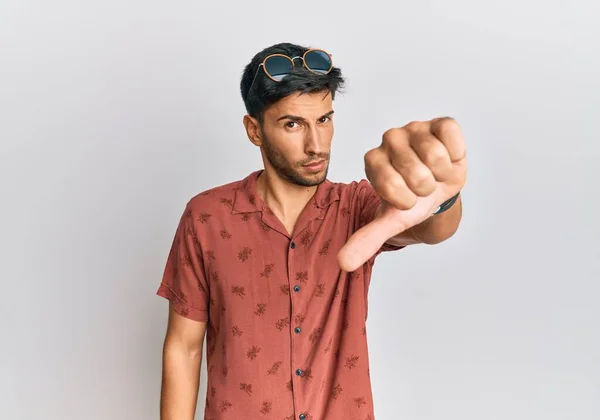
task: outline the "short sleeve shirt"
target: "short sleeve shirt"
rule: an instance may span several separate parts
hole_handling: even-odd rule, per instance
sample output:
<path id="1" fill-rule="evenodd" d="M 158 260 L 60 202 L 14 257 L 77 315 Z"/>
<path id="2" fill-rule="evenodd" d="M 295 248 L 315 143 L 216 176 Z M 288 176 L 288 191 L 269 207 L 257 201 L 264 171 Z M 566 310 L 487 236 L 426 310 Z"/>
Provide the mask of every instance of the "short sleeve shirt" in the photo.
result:
<path id="1" fill-rule="evenodd" d="M 275 420 L 374 420 L 374 408 L 370 378 L 366 324 L 368 309 L 367 296 L 375 258 L 382 252 L 403 248 L 386 244 L 369 260 L 353 273 L 341 270 L 337 262 L 337 253 L 355 231 L 373 219 L 380 200 L 367 180 L 345 183 L 323 182 L 301 213 L 291 235 L 257 194 L 256 181 L 262 170 L 256 170 L 243 179 L 202 192 L 189 200 L 179 222 L 157 294 L 169 300 L 180 315 L 206 324 L 206 363 L 208 380 L 204 420 L 270 419 Z"/>

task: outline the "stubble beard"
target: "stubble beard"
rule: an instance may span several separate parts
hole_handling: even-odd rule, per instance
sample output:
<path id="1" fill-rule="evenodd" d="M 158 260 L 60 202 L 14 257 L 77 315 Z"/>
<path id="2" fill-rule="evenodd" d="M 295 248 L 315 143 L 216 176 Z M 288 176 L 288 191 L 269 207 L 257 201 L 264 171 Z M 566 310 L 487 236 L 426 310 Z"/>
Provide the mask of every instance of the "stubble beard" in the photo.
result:
<path id="1" fill-rule="evenodd" d="M 312 176 L 308 177 L 301 174 L 293 165 L 289 163 L 285 156 L 272 146 L 272 144 L 266 136 L 264 132 L 262 132 L 263 144 L 263 148 L 267 159 L 270 164 L 281 177 L 293 184 L 307 187 L 318 186 L 326 180 L 329 167 L 328 163 L 323 171 Z M 298 162 L 294 165 L 299 168 L 308 162 Z M 319 157 L 329 160 L 329 155 Z"/>

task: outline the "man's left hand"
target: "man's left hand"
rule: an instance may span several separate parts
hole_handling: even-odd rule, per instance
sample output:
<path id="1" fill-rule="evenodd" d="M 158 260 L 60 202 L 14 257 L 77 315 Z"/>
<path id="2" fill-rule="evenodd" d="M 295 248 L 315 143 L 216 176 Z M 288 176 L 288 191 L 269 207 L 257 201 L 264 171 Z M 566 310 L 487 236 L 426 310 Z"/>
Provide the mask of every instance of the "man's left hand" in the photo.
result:
<path id="1" fill-rule="evenodd" d="M 373 256 L 385 242 L 431 217 L 438 206 L 458 193 L 466 183 L 466 146 L 460 127 L 453 118 L 437 118 L 429 121 L 412 122 L 400 128 L 391 128 L 384 133 L 381 145 L 365 153 L 365 172 L 376 193 L 382 198 L 382 204 L 374 220 L 354 233 L 339 253 L 338 261 L 342 270 L 353 271 Z"/>

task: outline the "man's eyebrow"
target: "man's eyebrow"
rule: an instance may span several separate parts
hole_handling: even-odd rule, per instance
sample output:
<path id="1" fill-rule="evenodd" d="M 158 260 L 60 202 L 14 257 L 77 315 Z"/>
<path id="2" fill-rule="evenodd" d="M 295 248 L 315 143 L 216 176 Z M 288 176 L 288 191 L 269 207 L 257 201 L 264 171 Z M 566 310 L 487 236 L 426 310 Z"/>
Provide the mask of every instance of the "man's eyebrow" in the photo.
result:
<path id="1" fill-rule="evenodd" d="M 307 121 L 303 117 L 287 114 L 278 118 L 277 121 L 288 119 L 294 121 L 303 121 L 301 122 Z M 319 119 L 326 118 L 324 117 L 329 117 L 334 114 L 334 110 L 332 110 L 318 118 Z"/>

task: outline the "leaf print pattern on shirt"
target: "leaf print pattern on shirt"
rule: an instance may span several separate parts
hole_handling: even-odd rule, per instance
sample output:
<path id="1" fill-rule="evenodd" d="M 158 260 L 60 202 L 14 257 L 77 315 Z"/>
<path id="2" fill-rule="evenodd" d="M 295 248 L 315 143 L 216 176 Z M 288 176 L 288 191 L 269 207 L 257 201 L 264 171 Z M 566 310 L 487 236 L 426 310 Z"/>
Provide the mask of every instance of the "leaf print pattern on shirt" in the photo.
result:
<path id="1" fill-rule="evenodd" d="M 261 350 L 262 349 L 256 346 L 252 346 L 248 351 L 247 354 L 247 358 L 250 360 L 255 360 Z"/>
<path id="2" fill-rule="evenodd" d="M 243 331 L 237 326 L 234 326 L 232 329 L 232 333 L 234 337 L 241 337 L 243 335 Z"/>
<path id="3" fill-rule="evenodd" d="M 286 387 L 288 391 L 292 392 L 293 390 L 293 384 L 292 380 L 291 380 L 287 382 Z"/>
<path id="4" fill-rule="evenodd" d="M 268 401 L 264 401 L 261 408 L 260 412 L 265 415 L 271 412 L 272 408 L 272 402 Z"/>
<path id="5" fill-rule="evenodd" d="M 253 391 L 252 390 L 252 385 L 250 384 L 241 383 L 240 385 L 240 389 L 248 395 L 251 396 Z"/>
<path id="6" fill-rule="evenodd" d="M 267 278 L 269 278 L 273 270 L 274 266 L 274 264 L 266 264 L 264 270 L 260 273 L 260 277 Z"/>
<path id="7" fill-rule="evenodd" d="M 331 349 L 332 345 L 333 337 L 332 335 L 329 340 L 328 344 L 325 350 L 324 349 L 325 353 L 328 353 Z"/>
<path id="8" fill-rule="evenodd" d="M 266 311 L 267 305 L 266 303 L 259 303 L 257 304 L 257 308 L 254 312 L 255 315 L 260 316 L 264 315 Z"/>
<path id="9" fill-rule="evenodd" d="M 189 256 L 187 255 L 185 255 L 180 258 L 180 260 L 181 262 L 184 267 L 190 267 L 191 265 L 191 260 Z"/>
<path id="10" fill-rule="evenodd" d="M 312 369 L 310 368 L 304 371 L 301 377 L 304 379 L 308 380 L 312 380 L 313 378 L 312 373 Z"/>
<path id="11" fill-rule="evenodd" d="M 354 402 L 357 406 L 359 409 L 363 406 L 367 404 L 367 403 L 364 397 L 360 397 L 358 398 L 354 398 Z"/>
<path id="12" fill-rule="evenodd" d="M 190 224 L 185 228 L 185 232 L 192 240 L 196 241 L 197 237 L 196 236 L 196 232 L 193 226 L 193 222 L 187 222 Z M 193 245 L 197 246 L 197 242 Z M 197 253 L 199 249 L 196 248 Z M 191 216 L 190 219 L 191 221 Z"/>
<path id="13" fill-rule="evenodd" d="M 352 281 L 356 280 L 356 279 L 360 278 L 360 274 L 359 270 L 355 270 L 355 271 L 349 273 L 349 280 Z"/>
<path id="14" fill-rule="evenodd" d="M 248 247 L 244 247 L 238 254 L 238 258 L 243 262 L 247 261 L 252 252 L 252 249 Z"/>
<path id="15" fill-rule="evenodd" d="M 313 344 L 314 344 L 318 341 L 320 337 L 322 332 L 322 328 L 315 328 L 309 335 L 309 341 Z"/>
<path id="16" fill-rule="evenodd" d="M 318 284 L 315 290 L 315 296 L 318 297 L 322 297 L 325 293 L 325 283 L 322 283 Z"/>
<path id="17" fill-rule="evenodd" d="M 188 302 L 186 297 L 184 293 L 180 293 L 179 300 L 184 303 L 187 304 Z"/>
<path id="18" fill-rule="evenodd" d="M 306 247 L 307 246 L 310 244 L 314 236 L 313 232 L 309 230 L 308 230 L 304 232 L 301 238 L 301 244 Z"/>
<path id="19" fill-rule="evenodd" d="M 213 281 L 218 283 L 219 281 L 219 276 L 218 272 L 214 271 L 212 271 L 210 277 Z M 202 287 L 201 284 L 200 286 Z"/>
<path id="20" fill-rule="evenodd" d="M 297 272 L 296 275 L 296 281 L 298 281 L 301 283 L 306 284 L 308 280 L 308 271 L 304 271 L 302 272 Z"/>
<path id="21" fill-rule="evenodd" d="M 206 212 L 201 212 L 203 213 L 200 213 L 197 220 L 199 223 L 204 224 L 209 222 L 212 216 L 212 215 Z"/>
<path id="22" fill-rule="evenodd" d="M 286 327 L 290 325 L 290 321 L 289 318 L 286 317 L 281 319 L 276 322 L 276 328 L 281 331 Z"/>
<path id="23" fill-rule="evenodd" d="M 251 220 L 252 219 L 252 215 L 248 213 L 244 213 L 241 218 L 243 220 L 241 221 L 247 222 Z"/>
<path id="24" fill-rule="evenodd" d="M 222 229 L 220 232 L 221 238 L 224 239 L 231 239 L 232 237 L 232 235 L 226 230 L 228 229 Z"/>
<path id="25" fill-rule="evenodd" d="M 227 410 L 233 406 L 233 404 L 226 400 L 223 400 L 219 405 L 219 407 L 222 412 L 227 412 Z"/>
<path id="26" fill-rule="evenodd" d="M 221 204 L 225 205 L 229 207 L 233 207 L 233 203 L 232 199 L 222 198 L 220 200 Z"/>
<path id="27" fill-rule="evenodd" d="M 347 369 L 352 369 L 356 367 L 359 359 L 359 356 L 351 355 L 346 360 L 345 367 L 349 368 Z"/>
<path id="28" fill-rule="evenodd" d="M 231 288 L 232 293 L 241 297 L 242 298 L 244 298 L 245 294 L 245 290 L 243 286 L 232 286 L 232 290 Z"/>
<path id="29" fill-rule="evenodd" d="M 305 316 L 301 314 L 296 314 L 294 318 L 294 320 L 295 324 L 300 325 L 305 321 Z"/>
<path id="30" fill-rule="evenodd" d="M 272 368 L 267 371 L 268 375 L 277 375 L 279 371 L 279 370 L 283 363 L 282 361 L 278 361 L 273 364 Z"/>
<path id="31" fill-rule="evenodd" d="M 290 293 L 290 288 L 289 284 L 282 284 L 280 287 L 281 294 L 284 295 L 289 295 Z"/>
<path id="32" fill-rule="evenodd" d="M 324 256 L 328 255 L 330 249 L 331 241 L 332 240 L 327 240 L 322 246 L 320 250 L 319 249 L 319 254 L 320 256 Z"/>
<path id="33" fill-rule="evenodd" d="M 343 217 L 347 217 L 349 216 L 351 212 L 350 211 L 347 207 L 343 207 L 345 208 L 342 208 L 341 213 Z"/>
<path id="34" fill-rule="evenodd" d="M 331 394 L 333 399 L 335 400 L 339 399 L 338 398 L 341 394 L 343 390 L 340 384 L 338 383 L 337 385 L 332 388 Z"/>

